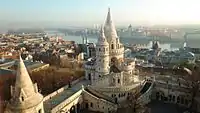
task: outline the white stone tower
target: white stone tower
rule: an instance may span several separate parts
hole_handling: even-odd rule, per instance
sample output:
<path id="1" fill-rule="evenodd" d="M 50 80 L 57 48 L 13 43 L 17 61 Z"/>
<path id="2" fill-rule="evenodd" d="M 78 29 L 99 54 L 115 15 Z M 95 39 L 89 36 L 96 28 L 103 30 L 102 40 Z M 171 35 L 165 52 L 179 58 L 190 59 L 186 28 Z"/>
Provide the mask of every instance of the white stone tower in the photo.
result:
<path id="1" fill-rule="evenodd" d="M 109 48 L 110 60 L 110 62 L 112 58 L 114 58 L 118 60 L 123 60 L 124 56 L 124 46 L 120 43 L 119 36 L 118 38 L 114 23 L 112 19 L 111 12 L 110 13 L 110 9 L 109 7 L 107 17 L 105 22 L 104 29 L 106 38 L 109 44 Z"/>
<path id="2" fill-rule="evenodd" d="M 37 84 L 33 84 L 22 59 L 20 55 L 17 73 L 16 78 L 15 86 L 13 88 L 11 85 L 11 100 L 8 102 L 7 107 L 5 113 L 44 113 L 43 104 L 43 97 L 38 91 L 38 89 Z"/>
<path id="3" fill-rule="evenodd" d="M 100 35 L 98 39 L 98 41 L 96 45 L 96 76 L 95 74 L 96 78 L 96 79 L 101 76 L 104 75 L 108 74 L 110 69 L 109 68 L 109 45 L 104 34 L 104 31 L 103 26 L 100 31 Z"/>

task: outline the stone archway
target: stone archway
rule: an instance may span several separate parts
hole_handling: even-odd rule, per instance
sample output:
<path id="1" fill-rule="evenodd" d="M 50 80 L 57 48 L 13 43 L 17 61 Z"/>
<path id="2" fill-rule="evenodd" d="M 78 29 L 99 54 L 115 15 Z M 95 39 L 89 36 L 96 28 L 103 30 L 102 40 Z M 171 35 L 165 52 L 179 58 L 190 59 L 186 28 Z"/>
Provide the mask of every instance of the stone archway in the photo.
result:
<path id="1" fill-rule="evenodd" d="M 115 103 L 118 103 L 118 99 L 119 98 L 115 97 Z"/>
<path id="2" fill-rule="evenodd" d="M 72 106 L 70 109 L 70 113 L 76 113 L 76 109 L 75 106 Z"/>
<path id="3" fill-rule="evenodd" d="M 77 107 L 77 113 L 81 113 L 81 106 L 78 102 Z"/>
<path id="4" fill-rule="evenodd" d="M 91 80 L 91 73 L 89 73 L 88 76 L 88 80 Z"/>
<path id="5" fill-rule="evenodd" d="M 89 109 L 89 104 L 87 103 L 85 103 L 85 108 L 88 109 Z"/>
<path id="6" fill-rule="evenodd" d="M 164 100 L 165 97 L 163 92 L 160 92 L 160 95 L 161 101 L 165 101 Z"/>
<path id="7" fill-rule="evenodd" d="M 168 101 L 171 102 L 172 100 L 172 95 L 170 93 L 168 96 Z"/>
<path id="8" fill-rule="evenodd" d="M 160 100 L 160 93 L 158 92 L 156 92 L 156 100 Z"/>
<path id="9" fill-rule="evenodd" d="M 165 99 L 164 92 L 160 91 L 157 91 L 156 94 L 156 99 L 159 100 L 164 101 Z"/>
<path id="10" fill-rule="evenodd" d="M 173 94 L 172 99 L 172 101 L 175 102 L 175 98 L 176 98 Z"/>
<path id="11" fill-rule="evenodd" d="M 181 104 L 184 104 L 184 98 L 185 97 L 181 96 L 180 101 Z"/>
<path id="12" fill-rule="evenodd" d="M 177 103 L 180 103 L 180 96 L 178 96 L 177 99 Z"/>

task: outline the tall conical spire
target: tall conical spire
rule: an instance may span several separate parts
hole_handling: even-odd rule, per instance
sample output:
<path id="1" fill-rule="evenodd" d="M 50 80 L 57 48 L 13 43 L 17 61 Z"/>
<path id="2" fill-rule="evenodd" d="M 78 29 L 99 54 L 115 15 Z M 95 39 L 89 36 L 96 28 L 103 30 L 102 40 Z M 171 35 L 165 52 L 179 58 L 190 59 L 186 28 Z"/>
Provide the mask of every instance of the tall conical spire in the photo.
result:
<path id="1" fill-rule="evenodd" d="M 21 56 L 20 54 L 19 60 L 17 72 L 15 86 L 15 91 L 17 91 L 17 89 L 23 89 L 24 91 L 27 95 L 34 92 L 34 89 L 32 81 L 30 77 L 23 61 L 21 57 Z"/>
<path id="2" fill-rule="evenodd" d="M 118 37 L 116 31 L 114 23 L 112 19 L 110 8 L 108 8 L 108 11 L 105 23 L 104 27 L 105 35 L 107 39 L 117 38 Z"/>
<path id="3" fill-rule="evenodd" d="M 17 72 L 15 85 L 13 88 L 11 85 L 11 96 L 12 96 L 10 101 L 9 102 L 7 106 L 7 111 L 9 111 L 9 113 L 20 113 L 25 111 L 28 112 L 33 113 L 37 112 L 38 108 L 42 110 L 43 112 L 43 97 L 38 91 L 37 84 L 33 84 L 33 83 L 30 77 L 29 76 L 28 72 L 22 59 L 20 54 L 19 59 Z"/>
<path id="4" fill-rule="evenodd" d="M 112 23 L 112 18 L 110 10 L 110 8 L 108 8 L 108 12 L 106 20 L 106 23 L 104 24 L 108 24 Z"/>

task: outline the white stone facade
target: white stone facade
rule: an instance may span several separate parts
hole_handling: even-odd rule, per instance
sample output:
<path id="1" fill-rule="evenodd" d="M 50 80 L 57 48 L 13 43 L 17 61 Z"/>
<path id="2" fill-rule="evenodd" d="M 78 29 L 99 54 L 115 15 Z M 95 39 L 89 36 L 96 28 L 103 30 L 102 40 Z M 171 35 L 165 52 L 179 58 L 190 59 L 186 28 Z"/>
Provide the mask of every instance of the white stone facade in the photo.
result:
<path id="1" fill-rule="evenodd" d="M 38 91 L 38 89 L 37 84 L 33 84 L 30 78 L 26 68 L 23 61 L 21 57 L 20 56 L 18 67 L 16 78 L 15 86 L 13 88 L 11 85 L 11 98 L 7 105 L 7 107 L 5 113 L 44 113 L 43 104 L 43 97 Z"/>

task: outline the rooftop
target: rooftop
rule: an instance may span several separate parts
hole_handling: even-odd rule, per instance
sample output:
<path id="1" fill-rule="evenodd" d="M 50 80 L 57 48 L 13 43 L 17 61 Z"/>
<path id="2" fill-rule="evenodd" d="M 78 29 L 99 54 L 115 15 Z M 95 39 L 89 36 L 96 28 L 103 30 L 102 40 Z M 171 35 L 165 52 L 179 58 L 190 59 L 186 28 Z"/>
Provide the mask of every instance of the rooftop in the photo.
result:
<path id="1" fill-rule="evenodd" d="M 86 85 L 88 84 L 86 80 L 83 80 L 74 85 L 70 88 L 63 89 L 65 90 L 63 91 L 52 97 L 52 98 L 45 101 L 44 102 L 45 113 L 49 113 L 51 110 L 62 102 L 67 99 L 78 91 L 82 88 L 82 85 Z"/>
<path id="2" fill-rule="evenodd" d="M 0 69 L 0 76 L 3 75 L 10 75 L 15 73 L 16 72 L 8 69 Z"/>

